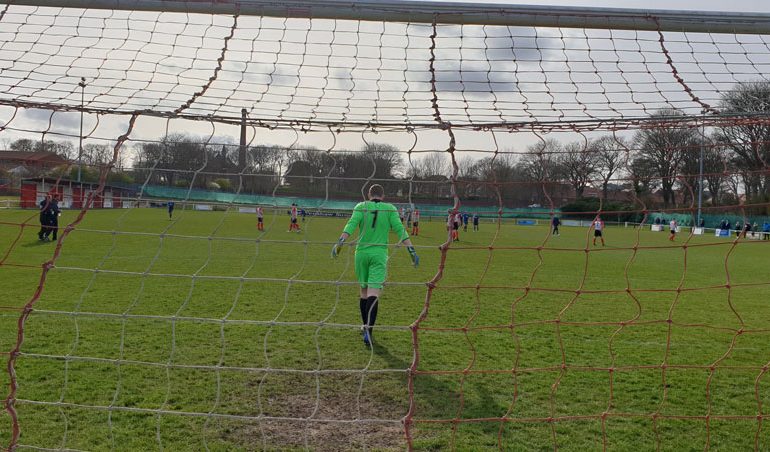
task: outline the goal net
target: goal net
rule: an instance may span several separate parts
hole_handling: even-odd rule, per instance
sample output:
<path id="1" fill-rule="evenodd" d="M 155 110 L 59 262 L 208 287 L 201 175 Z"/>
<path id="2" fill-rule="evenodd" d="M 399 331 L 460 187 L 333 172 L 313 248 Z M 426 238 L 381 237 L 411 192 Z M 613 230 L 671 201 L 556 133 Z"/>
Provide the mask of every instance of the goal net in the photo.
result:
<path id="1" fill-rule="evenodd" d="M 770 440 L 765 424 L 770 354 L 767 298 L 770 232 L 770 15 L 437 3 L 416 1 L 363 2 L 177 1 L 86 2 L 26 0 L 0 6 L 0 357 L 4 361 L 0 443 L 9 450 L 454 449 L 767 448 Z M 421 258 L 415 269 L 404 246 L 392 238 L 373 345 L 362 344 L 354 235 L 335 260 L 329 255 L 355 206 L 375 183 L 383 186 Z"/>

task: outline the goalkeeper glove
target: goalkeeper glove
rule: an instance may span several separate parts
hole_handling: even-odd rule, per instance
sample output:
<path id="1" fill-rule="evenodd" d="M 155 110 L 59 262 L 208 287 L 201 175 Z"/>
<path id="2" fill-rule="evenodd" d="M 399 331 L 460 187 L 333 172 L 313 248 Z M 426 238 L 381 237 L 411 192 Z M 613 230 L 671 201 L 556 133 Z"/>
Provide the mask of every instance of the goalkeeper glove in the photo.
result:
<path id="1" fill-rule="evenodd" d="M 341 251 L 342 247 L 344 243 L 344 239 L 343 238 L 339 238 L 337 242 L 337 243 L 334 244 L 331 252 L 331 256 L 332 258 L 336 258 L 339 254 Z"/>
<path id="2" fill-rule="evenodd" d="M 419 266 L 419 257 L 416 252 L 415 248 L 413 246 L 409 246 L 408 245 L 407 250 L 409 253 L 414 266 L 417 267 Z"/>

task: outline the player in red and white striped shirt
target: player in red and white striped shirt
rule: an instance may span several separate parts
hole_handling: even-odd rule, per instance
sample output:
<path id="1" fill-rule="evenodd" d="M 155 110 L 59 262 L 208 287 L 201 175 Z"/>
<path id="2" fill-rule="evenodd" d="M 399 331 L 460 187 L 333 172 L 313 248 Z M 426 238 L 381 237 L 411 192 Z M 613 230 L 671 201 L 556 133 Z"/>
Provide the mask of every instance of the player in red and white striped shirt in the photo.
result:
<path id="1" fill-rule="evenodd" d="M 448 212 L 447 223 L 447 229 L 451 231 L 451 239 L 454 241 L 459 241 L 459 227 L 461 220 L 459 212 L 454 212 L 450 208 Z"/>
<path id="2" fill-rule="evenodd" d="M 296 204 L 292 202 L 290 213 L 290 219 L 291 217 L 289 229 L 288 233 L 296 230 L 296 232 L 300 232 L 300 229 L 297 221 L 298 215 L 298 209 Z"/>
<path id="3" fill-rule="evenodd" d="M 263 214 L 263 210 L 261 206 L 258 206 L 256 210 L 257 218 L 257 227 L 259 231 L 263 231 L 264 229 L 263 220 L 264 216 Z"/>
<path id="4" fill-rule="evenodd" d="M 415 208 L 412 214 L 412 231 L 410 235 L 415 236 L 419 235 L 419 228 L 418 224 L 420 215 L 419 210 Z"/>

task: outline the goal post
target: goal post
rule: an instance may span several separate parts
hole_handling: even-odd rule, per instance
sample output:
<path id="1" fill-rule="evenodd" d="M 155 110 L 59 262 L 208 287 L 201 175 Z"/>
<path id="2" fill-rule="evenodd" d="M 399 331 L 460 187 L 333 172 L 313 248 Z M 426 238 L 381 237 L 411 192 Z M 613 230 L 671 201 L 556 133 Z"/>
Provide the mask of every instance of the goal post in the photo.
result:
<path id="1" fill-rule="evenodd" d="M 770 14 L 755 13 L 661 10 L 645 9 L 520 5 L 456 2 L 424 2 L 417 0 L 389 0 L 385 2 L 366 0 L 315 2 L 311 0 L 276 1 L 272 0 L 201 0 L 187 1 L 165 0 L 14 0 L 13 4 L 20 5 L 117 10 L 124 9 L 143 11 L 266 16 L 296 18 L 375 21 L 483 25 L 618 29 L 660 31 L 767 34 L 770 30 Z"/>

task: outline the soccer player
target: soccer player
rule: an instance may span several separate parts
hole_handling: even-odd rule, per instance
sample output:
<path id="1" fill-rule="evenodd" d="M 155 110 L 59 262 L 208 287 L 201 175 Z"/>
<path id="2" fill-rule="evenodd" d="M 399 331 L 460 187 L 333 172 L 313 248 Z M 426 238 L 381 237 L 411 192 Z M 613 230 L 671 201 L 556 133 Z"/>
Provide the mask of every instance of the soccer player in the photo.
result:
<path id="1" fill-rule="evenodd" d="M 419 215 L 420 217 L 419 211 L 416 207 L 413 212 L 412 219 L 412 231 L 411 235 L 416 236 L 420 235 L 419 234 Z"/>
<path id="2" fill-rule="evenodd" d="M 295 230 L 300 233 L 300 229 L 298 223 L 297 224 L 298 210 L 297 205 L 294 203 L 291 204 L 290 217 L 290 223 L 289 230 L 286 232 L 291 232 Z"/>
<path id="3" fill-rule="evenodd" d="M 411 207 L 406 208 L 406 223 L 407 229 L 412 227 L 413 215 L 413 211 Z"/>
<path id="4" fill-rule="evenodd" d="M 405 214 L 404 209 L 405 208 L 401 207 L 399 209 L 399 217 L 402 224 L 403 224 L 405 219 Z"/>
<path id="5" fill-rule="evenodd" d="M 467 212 L 463 212 L 465 213 L 462 213 L 462 218 L 463 228 L 464 232 L 467 232 L 468 222 L 469 218 L 469 214 Z"/>
<path id="6" fill-rule="evenodd" d="M 560 220 L 557 216 L 553 216 L 551 223 L 552 225 L 552 235 L 557 236 L 561 235 L 560 234 L 559 229 L 559 225 L 561 224 Z"/>
<path id="7" fill-rule="evenodd" d="M 174 211 L 175 203 L 172 201 L 168 201 L 167 203 L 168 215 L 170 220 L 172 219 L 173 211 Z"/>
<path id="8" fill-rule="evenodd" d="M 448 211 L 447 223 L 446 224 L 447 230 L 451 232 L 451 237 L 452 241 L 459 241 L 459 233 L 458 229 L 460 224 L 456 220 L 456 216 L 450 208 Z"/>
<path id="9" fill-rule="evenodd" d="M 605 242 L 603 236 L 604 223 L 598 214 L 594 220 L 592 224 L 594 231 L 593 245 L 595 246 L 598 237 L 601 241 L 602 246 L 605 246 Z"/>
<path id="10" fill-rule="evenodd" d="M 676 220 L 672 218 L 669 223 L 669 224 L 670 233 L 669 240 L 674 242 L 678 227 L 677 222 Z"/>
<path id="11" fill-rule="evenodd" d="M 459 241 L 459 231 L 460 227 L 462 224 L 462 215 L 459 211 L 455 213 L 453 223 L 455 234 L 455 241 Z"/>
<path id="12" fill-rule="evenodd" d="M 264 231 L 264 227 L 263 220 L 264 219 L 263 208 L 259 205 L 256 210 L 257 218 L 257 227 L 259 231 Z"/>
<path id="13" fill-rule="evenodd" d="M 338 241 L 334 244 L 331 255 L 336 258 L 346 239 L 357 229 L 360 231 L 355 253 L 355 272 L 360 285 L 360 311 L 363 324 L 362 331 L 364 344 L 369 347 L 372 343 L 372 331 L 375 324 L 378 310 L 378 301 L 386 276 L 388 253 L 388 235 L 392 229 L 398 237 L 399 243 L 404 243 L 415 267 L 419 265 L 419 258 L 399 218 L 397 209 L 392 204 L 383 202 L 384 190 L 381 185 L 375 184 L 370 187 L 368 194 L 369 200 L 357 204 Z"/>
<path id="14" fill-rule="evenodd" d="M 476 213 L 474 213 L 472 218 L 473 224 L 473 231 L 479 231 L 479 215 Z"/>

